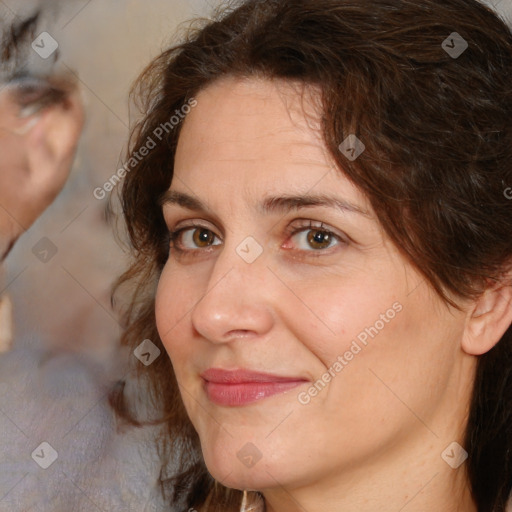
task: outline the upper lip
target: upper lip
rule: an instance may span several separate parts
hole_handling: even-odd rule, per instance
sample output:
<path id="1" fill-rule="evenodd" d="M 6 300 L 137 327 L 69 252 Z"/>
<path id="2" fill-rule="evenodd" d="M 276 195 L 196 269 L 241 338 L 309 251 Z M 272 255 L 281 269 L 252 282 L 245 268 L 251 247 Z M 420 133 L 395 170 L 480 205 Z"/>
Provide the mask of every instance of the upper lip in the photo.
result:
<path id="1" fill-rule="evenodd" d="M 225 384 L 260 383 L 287 382 L 307 381 L 304 378 L 295 376 L 290 377 L 244 369 L 229 370 L 217 368 L 210 368 L 202 373 L 201 376 L 205 381 L 214 383 Z"/>

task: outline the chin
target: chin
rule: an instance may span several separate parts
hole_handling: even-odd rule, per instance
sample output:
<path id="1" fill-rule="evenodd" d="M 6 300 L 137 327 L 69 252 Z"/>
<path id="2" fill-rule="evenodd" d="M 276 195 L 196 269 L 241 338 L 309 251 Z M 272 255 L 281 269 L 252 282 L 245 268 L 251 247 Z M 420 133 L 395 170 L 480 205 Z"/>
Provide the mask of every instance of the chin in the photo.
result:
<path id="1" fill-rule="evenodd" d="M 276 479 L 271 476 L 281 474 L 280 468 L 273 467 L 271 463 L 262 456 L 260 460 L 253 444 L 241 442 L 242 449 L 235 449 L 231 446 L 226 447 L 217 445 L 214 450 L 203 451 L 204 459 L 208 470 L 212 477 L 223 485 L 229 488 L 241 490 L 262 490 L 267 488 L 276 486 Z"/>
<path id="2" fill-rule="evenodd" d="M 258 491 L 262 492 L 265 490 L 276 486 L 277 479 L 271 477 L 264 467 L 234 471 L 232 467 L 228 472 L 225 472 L 223 467 L 215 465 L 211 467 L 207 464 L 208 471 L 216 481 L 229 488 L 239 490 Z"/>

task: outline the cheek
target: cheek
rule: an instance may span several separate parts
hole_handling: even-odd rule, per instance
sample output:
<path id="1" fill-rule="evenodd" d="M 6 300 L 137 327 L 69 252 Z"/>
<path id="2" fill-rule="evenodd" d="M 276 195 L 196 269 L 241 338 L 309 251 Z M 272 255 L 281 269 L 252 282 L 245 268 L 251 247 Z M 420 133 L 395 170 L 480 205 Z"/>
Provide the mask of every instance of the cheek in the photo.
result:
<path id="1" fill-rule="evenodd" d="M 291 296 L 282 302 L 287 311 L 280 316 L 288 319 L 288 327 L 293 332 L 296 339 L 301 340 L 325 367 L 329 367 L 336 361 L 338 356 L 342 356 L 353 347 L 353 342 L 357 341 L 362 348 L 374 337 L 389 330 L 391 326 L 401 314 L 396 309 L 404 309 L 397 298 L 401 295 L 400 291 L 385 283 L 379 286 L 379 281 L 372 276 L 367 277 L 360 272 L 358 279 L 342 278 L 335 276 L 303 282 L 295 285 L 296 296 Z M 355 346 L 354 353 L 359 350 Z"/>
<path id="2" fill-rule="evenodd" d="M 173 265 L 167 263 L 163 270 L 158 284 L 155 301 L 155 307 L 156 325 L 161 339 L 172 361 L 181 361 L 189 355 L 187 351 L 192 349 L 192 343 L 183 343 L 183 339 L 189 339 L 193 336 L 190 316 L 194 306 L 199 301 L 201 290 L 197 281 L 197 276 L 186 275 Z M 182 365 L 176 365 L 177 373 Z"/>
<path id="3" fill-rule="evenodd" d="M 360 418 L 360 426 L 371 417 L 380 425 L 388 424 L 393 427 L 389 430 L 390 435 L 397 429 L 415 425 L 416 417 L 409 411 L 416 411 L 426 419 L 432 418 L 446 393 L 450 380 L 457 353 L 458 331 L 443 314 L 438 314 L 435 307 L 430 307 L 428 297 L 416 302 L 405 296 L 393 304 L 391 309 L 381 308 L 373 311 L 364 323 L 355 324 L 339 349 L 347 349 L 341 354 L 343 363 L 342 378 L 334 381 L 331 407 L 337 410 L 339 406 L 344 407 L 350 418 Z"/>
<path id="4" fill-rule="evenodd" d="M 388 280 L 378 276 L 359 279 L 357 283 L 348 279 L 341 283 L 333 279 L 330 283 L 316 281 L 314 287 L 296 287 L 297 295 L 301 299 L 287 305 L 288 327 L 316 359 L 313 369 L 313 380 L 323 379 L 329 383 L 329 392 L 323 392 L 317 401 L 336 411 L 340 405 L 356 417 L 366 409 L 379 411 L 379 404 L 388 404 L 393 395 L 386 386 L 391 386 L 412 404 L 425 405 L 432 393 L 440 393 L 450 374 L 460 333 L 454 320 L 449 316 L 440 300 L 433 298 L 425 284 L 411 294 L 405 282 L 387 270 Z M 358 397 L 353 401 L 347 401 L 347 396 Z M 312 389 L 312 398 L 317 392 Z"/>
<path id="5" fill-rule="evenodd" d="M 5 132 L 3 133 L 0 127 L 0 155 L 2 155 L 0 166 L 0 182 L 4 191 L 9 189 L 14 190 L 16 187 L 16 178 L 24 178 L 26 159 L 26 148 L 23 143 L 23 138 Z M 9 194 L 4 194 L 7 201 L 10 199 Z"/>
<path id="6" fill-rule="evenodd" d="M 181 285 L 181 281 L 174 276 L 168 265 L 166 265 L 163 270 L 158 284 L 155 301 L 155 309 L 156 325 L 161 339 L 172 360 L 175 351 L 174 346 L 179 347 L 179 344 L 171 342 L 176 338 L 175 333 L 179 330 L 185 319 L 187 299 L 182 295 L 186 292 L 186 288 Z"/>

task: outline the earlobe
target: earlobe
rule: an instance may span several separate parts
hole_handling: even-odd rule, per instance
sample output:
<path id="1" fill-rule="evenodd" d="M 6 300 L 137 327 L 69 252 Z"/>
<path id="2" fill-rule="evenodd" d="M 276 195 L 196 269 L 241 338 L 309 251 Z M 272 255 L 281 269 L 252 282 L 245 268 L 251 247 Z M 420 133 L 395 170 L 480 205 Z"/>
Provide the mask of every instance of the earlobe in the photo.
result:
<path id="1" fill-rule="evenodd" d="M 512 285 L 509 280 L 506 285 L 502 283 L 492 288 L 487 289 L 473 304 L 472 308 L 468 311 L 468 315 L 462 342 L 462 347 L 465 352 L 471 355 L 481 355 L 491 350 L 500 340 L 512 323 Z"/>

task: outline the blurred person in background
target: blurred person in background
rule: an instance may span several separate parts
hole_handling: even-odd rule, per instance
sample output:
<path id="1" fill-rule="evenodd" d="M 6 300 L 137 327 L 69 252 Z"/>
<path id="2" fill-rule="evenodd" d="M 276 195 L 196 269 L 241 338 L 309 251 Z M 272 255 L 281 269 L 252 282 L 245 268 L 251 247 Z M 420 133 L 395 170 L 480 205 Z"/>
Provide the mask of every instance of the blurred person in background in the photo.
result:
<path id="1" fill-rule="evenodd" d="M 31 70 L 28 49 L 35 36 L 35 30 L 39 13 L 9 26 L 1 26 L 3 36 L 0 51 L 0 138 L 0 262 L 4 261 L 16 241 L 34 222 L 37 218 L 52 202 L 65 184 L 69 174 L 83 123 L 83 111 L 78 89 L 72 78 L 52 70 L 57 55 Z M 0 303 L 3 308 L 4 325 L 1 329 L 0 350 L 9 348 L 12 334 L 7 311 L 10 307 L 8 298 L 3 298 Z"/>
<path id="2" fill-rule="evenodd" d="M 153 512 L 160 510 L 158 496 L 151 495 L 159 478 L 154 452 L 139 433 L 116 434 L 114 420 L 106 399 L 109 387 L 116 379 L 108 362 L 95 361 L 81 348 L 87 345 L 83 321 L 77 324 L 72 337 L 49 348 L 41 331 L 34 330 L 31 336 L 20 337 L 19 332 L 31 315 L 31 297 L 22 297 L 13 310 L 9 292 L 16 291 L 16 280 L 3 276 L 0 289 L 0 442 L 2 453 L 0 464 L 0 511 L 11 512 L 34 510 L 49 512 L 104 510 L 132 510 Z M 57 15 L 57 2 L 26 2 L 15 12 L 0 3 L 0 270 L 20 256 L 14 245 L 55 199 L 68 179 L 84 122 L 81 90 L 75 71 L 62 64 L 59 49 L 42 56 L 35 49 L 45 50 L 51 42 L 46 31 Z M 46 259 L 51 247 L 42 245 L 31 257 Z M 69 294 L 76 316 L 85 316 L 80 304 Z M 88 231 L 80 230 L 84 247 L 88 242 Z M 55 322 L 65 322 L 65 318 L 54 309 Z M 48 290 L 40 287 L 37 293 L 46 294 Z M 106 279 L 105 290 L 111 285 Z"/>

